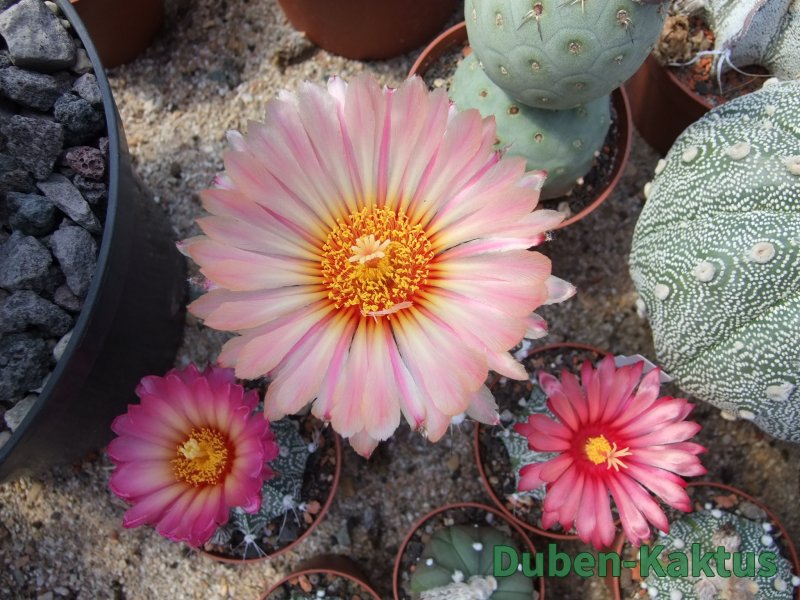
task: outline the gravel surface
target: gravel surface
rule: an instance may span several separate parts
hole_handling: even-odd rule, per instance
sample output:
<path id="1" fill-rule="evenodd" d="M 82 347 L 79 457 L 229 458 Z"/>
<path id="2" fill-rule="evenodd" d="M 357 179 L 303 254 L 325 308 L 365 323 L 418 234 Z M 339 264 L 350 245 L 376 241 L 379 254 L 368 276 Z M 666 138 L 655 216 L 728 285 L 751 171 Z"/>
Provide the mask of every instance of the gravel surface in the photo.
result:
<path id="1" fill-rule="evenodd" d="M 360 562 L 381 594 L 390 599 L 392 565 L 399 544 L 409 525 L 432 507 L 457 500 L 486 500 L 472 459 L 471 426 L 464 423 L 435 446 L 403 428 L 367 462 L 346 449 L 341 485 L 327 518 L 297 551 L 255 566 L 229 566 L 216 563 L 145 528 L 123 530 L 120 522 L 126 506 L 105 489 L 111 464 L 99 454 L 77 464 L 0 486 L 0 598 L 163 599 L 254 599 L 303 558 L 325 551 L 349 555 Z M 192 221 L 200 214 L 197 192 L 208 185 L 221 166 L 225 132 L 262 116 L 266 101 L 281 88 L 293 89 L 304 79 L 321 82 L 334 73 L 346 78 L 367 70 L 389 85 L 400 83 L 417 52 L 389 61 L 366 63 L 346 60 L 307 46 L 286 23 L 274 0 L 170 0 L 168 24 L 154 45 L 134 63 L 112 70 L 111 80 L 136 168 L 167 213 L 179 238 L 198 232 Z M 550 324 L 549 342 L 568 340 L 589 343 L 619 353 L 652 355 L 652 343 L 646 322 L 636 314 L 634 289 L 628 275 L 627 260 L 633 228 L 643 202 L 642 187 L 651 177 L 658 157 L 637 136 L 623 182 L 606 203 L 586 219 L 556 234 L 544 251 L 553 258 L 555 274 L 574 283 L 580 292 L 572 301 L 540 310 Z M 734 484 L 764 500 L 779 515 L 797 540 L 800 533 L 800 515 L 797 511 L 799 448 L 770 438 L 749 423 L 723 421 L 715 409 L 700 405 L 695 417 L 705 425 L 699 440 L 710 448 L 705 460 L 710 478 Z M 213 359 L 227 335 L 207 330 L 188 316 L 184 343 L 176 364 Z M 602 581 L 572 579 L 548 582 L 550 598 L 607 598 Z M 575 553 L 578 544 L 559 544 L 560 548 Z"/>

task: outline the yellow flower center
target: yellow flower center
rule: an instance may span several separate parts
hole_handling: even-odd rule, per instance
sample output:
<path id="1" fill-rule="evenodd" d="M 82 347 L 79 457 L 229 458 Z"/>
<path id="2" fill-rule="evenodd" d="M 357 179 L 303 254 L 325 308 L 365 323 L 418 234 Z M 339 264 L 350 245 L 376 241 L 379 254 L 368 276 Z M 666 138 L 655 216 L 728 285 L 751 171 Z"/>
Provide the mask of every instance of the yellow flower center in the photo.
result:
<path id="1" fill-rule="evenodd" d="M 429 272 L 428 264 L 434 255 L 422 225 L 411 225 L 406 214 L 398 214 L 387 208 L 365 208 L 348 216 L 347 221 L 339 220 L 336 227 L 328 234 L 321 261 L 324 283 L 328 290 L 328 296 L 337 308 L 358 307 L 364 316 L 388 315 L 411 306 L 414 293 L 426 283 Z"/>
<path id="2" fill-rule="evenodd" d="M 182 444 L 178 446 L 176 456 L 171 462 L 176 479 L 194 486 L 218 484 L 226 473 L 229 461 L 229 453 L 224 435 L 217 430 L 204 427 L 200 429 L 193 429 L 188 439 Z"/>
<path id="3" fill-rule="evenodd" d="M 633 454 L 628 448 L 618 449 L 615 441 L 612 446 L 602 433 L 602 435 L 590 437 L 586 440 L 584 451 L 587 457 L 593 464 L 598 465 L 606 463 L 608 469 L 613 468 L 618 472 L 620 467 L 628 468 L 620 459 Z"/>

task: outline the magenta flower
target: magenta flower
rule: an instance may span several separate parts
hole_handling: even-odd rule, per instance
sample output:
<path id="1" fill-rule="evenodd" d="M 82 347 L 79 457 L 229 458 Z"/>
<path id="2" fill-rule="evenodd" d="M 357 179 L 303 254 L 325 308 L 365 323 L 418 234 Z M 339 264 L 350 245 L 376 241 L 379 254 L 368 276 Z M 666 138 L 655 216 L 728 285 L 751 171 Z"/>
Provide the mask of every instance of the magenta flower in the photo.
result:
<path id="1" fill-rule="evenodd" d="M 544 336 L 545 321 L 532 312 L 542 304 L 567 299 L 575 288 L 552 276 L 550 261 L 539 253 L 527 251 L 563 218 L 557 211 L 535 210 L 544 172 L 525 173 L 524 159 L 500 157 L 492 148 L 495 141 L 494 120 L 483 120 L 477 111 L 456 112 L 443 89 L 429 94 L 420 78 L 411 78 L 395 90 L 383 89 L 370 77 L 362 75 L 349 84 L 333 78 L 326 89 L 305 83 L 296 95 L 285 93 L 268 104 L 266 123 L 251 123 L 247 138 L 234 132 L 217 187 L 202 194 L 203 206 L 213 215 L 197 221 L 205 235 L 188 240 L 181 246 L 215 287 L 189 307 L 211 327 L 240 333 L 224 346 L 218 362 L 235 368 L 238 377 L 249 379 L 269 375 L 272 379 L 265 398 L 265 415 L 272 420 L 298 411 L 311 402 L 313 414 L 328 422 L 365 457 L 396 430 L 402 417 L 434 442 L 443 435 L 454 416 L 464 413 L 484 423 L 496 423 L 496 405 L 484 382 L 489 368 L 518 380 L 526 377 L 523 367 L 507 352 L 525 336 Z"/>
<path id="2" fill-rule="evenodd" d="M 613 496 L 626 537 L 636 546 L 650 537 L 650 524 L 667 533 L 669 526 L 666 516 L 650 492 L 674 508 L 688 512 L 692 508 L 681 476 L 697 476 L 706 473 L 697 456 L 706 449 L 698 444 L 686 441 L 699 431 L 700 424 L 684 421 L 694 407 L 685 399 L 659 396 L 659 369 L 654 369 L 641 379 L 643 362 L 617 369 L 611 356 L 606 356 L 595 371 L 587 360 L 581 367 L 581 384 L 572 373 L 562 372 L 561 381 L 546 373 L 540 374 L 540 383 L 548 398 L 548 407 L 558 420 L 540 414 L 531 416 L 527 423 L 516 424 L 515 430 L 526 437 L 531 450 L 559 453 L 557 457 L 542 463 L 527 465 L 520 470 L 520 489 L 524 491 L 547 485 L 542 522 L 546 529 L 558 523 L 567 531 L 574 526 L 580 538 L 599 549 L 611 545 L 616 533 L 608 495 Z"/>
<path id="3" fill-rule="evenodd" d="M 202 374 L 191 364 L 184 371 L 172 370 L 163 377 L 150 376 L 142 379 L 136 391 L 141 401 L 140 405 L 129 405 L 128 412 L 114 419 L 112 430 L 119 436 L 108 445 L 107 453 L 116 465 L 108 486 L 117 495 L 133 505 L 125 514 L 123 525 L 129 528 L 145 524 L 155 525 L 158 533 L 170 539 L 199 546 L 209 539 L 217 527 L 227 521 L 230 507 L 239 507 L 253 513 L 260 507 L 262 483 L 274 475 L 266 463 L 277 457 L 279 449 L 266 420 L 260 415 L 253 415 L 258 400 L 256 391 L 247 392 L 236 383 L 232 369 L 207 368 Z"/>

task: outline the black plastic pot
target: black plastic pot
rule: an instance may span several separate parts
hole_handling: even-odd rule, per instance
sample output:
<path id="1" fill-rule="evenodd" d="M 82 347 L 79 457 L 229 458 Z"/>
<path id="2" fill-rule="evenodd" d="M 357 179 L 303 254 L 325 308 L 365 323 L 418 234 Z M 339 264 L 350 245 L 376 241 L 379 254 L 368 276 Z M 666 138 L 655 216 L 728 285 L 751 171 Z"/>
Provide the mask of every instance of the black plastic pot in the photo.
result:
<path id="1" fill-rule="evenodd" d="M 110 424 L 117 415 L 124 412 L 127 404 L 137 401 L 133 389 L 144 375 L 162 373 L 171 367 L 180 341 L 184 321 L 185 263 L 177 250 L 166 216 L 155 203 L 133 171 L 123 130 L 108 82 L 95 49 L 83 24 L 68 0 L 57 0 L 58 5 L 80 38 L 91 60 L 102 94 L 109 139 L 108 163 L 109 193 L 106 218 L 94 277 L 67 347 L 34 406 L 6 444 L 0 448 L 0 482 L 26 473 L 41 471 L 57 464 L 73 461 L 102 446 L 112 438 Z"/>

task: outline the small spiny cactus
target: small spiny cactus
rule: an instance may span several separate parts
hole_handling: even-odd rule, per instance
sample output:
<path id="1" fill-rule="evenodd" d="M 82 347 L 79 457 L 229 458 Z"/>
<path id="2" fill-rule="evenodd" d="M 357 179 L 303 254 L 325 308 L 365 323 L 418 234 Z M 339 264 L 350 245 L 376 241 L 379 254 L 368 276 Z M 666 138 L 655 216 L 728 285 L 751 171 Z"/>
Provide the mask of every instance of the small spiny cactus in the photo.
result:
<path id="1" fill-rule="evenodd" d="M 666 4 L 635 0 L 465 0 L 465 17 L 470 43 L 489 77 L 513 98 L 529 106 L 557 110 L 571 108 L 608 95 L 632 75 L 646 59 L 657 39 L 666 16 Z"/>
<path id="2" fill-rule="evenodd" d="M 716 108 L 685 131 L 657 167 L 655 180 L 644 189 L 648 198 L 635 229 L 630 260 L 631 275 L 647 312 L 660 362 L 683 390 L 723 409 L 723 416 L 751 420 L 773 436 L 800 443 L 800 370 L 800 318 L 800 101 L 800 81 L 775 83 Z"/>
<path id="3" fill-rule="evenodd" d="M 610 126 L 610 97 L 606 96 L 575 108 L 558 111 L 532 108 L 514 100 L 485 75 L 473 53 L 459 63 L 450 90 L 450 96 L 460 110 L 477 108 L 484 117 L 494 114 L 496 123 L 497 147 L 506 149 L 506 154 L 526 157 L 529 170 L 542 169 L 548 172 L 542 191 L 542 199 L 555 198 L 566 193 L 590 170 L 595 154 L 602 146 Z"/>
<path id="4" fill-rule="evenodd" d="M 657 544 L 665 547 L 659 558 L 664 565 L 683 563 L 673 552 L 685 555 L 685 565 L 692 566 L 692 554 L 699 556 L 716 552 L 720 546 L 732 555 L 719 565 L 714 558 L 710 560 L 708 572 L 699 572 L 697 576 L 669 576 L 663 577 L 651 571 L 644 584 L 650 597 L 665 598 L 672 600 L 713 600 L 717 598 L 728 598 L 740 600 L 791 600 L 794 596 L 794 587 L 799 581 L 792 575 L 790 562 L 780 554 L 773 538 L 771 525 L 765 521 L 752 520 L 733 512 L 708 506 L 710 508 L 685 516 L 670 524 L 670 533 L 658 539 Z M 776 574 L 770 576 L 759 576 L 760 564 L 759 554 L 763 553 L 775 553 Z M 738 567 L 739 577 L 733 569 Z M 748 576 L 751 571 L 755 576 Z"/>
<path id="5" fill-rule="evenodd" d="M 411 590 L 419 600 L 531 600 L 534 596 L 533 580 L 519 572 L 507 577 L 493 578 L 493 549 L 497 546 L 513 547 L 519 555 L 519 547 L 511 538 L 494 527 L 463 525 L 442 528 L 435 532 L 426 546 L 411 580 Z"/>

